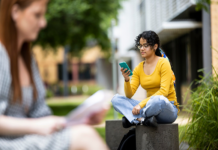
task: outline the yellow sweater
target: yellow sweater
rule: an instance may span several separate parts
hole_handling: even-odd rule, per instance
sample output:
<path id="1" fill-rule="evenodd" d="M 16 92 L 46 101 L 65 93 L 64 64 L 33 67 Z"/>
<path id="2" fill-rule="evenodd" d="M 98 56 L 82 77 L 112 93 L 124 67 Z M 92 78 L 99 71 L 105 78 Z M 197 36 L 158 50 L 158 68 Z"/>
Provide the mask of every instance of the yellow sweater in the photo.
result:
<path id="1" fill-rule="evenodd" d="M 147 98 L 141 101 L 139 104 L 142 108 L 144 107 L 152 95 L 153 96 L 158 95 L 162 95 L 168 98 L 170 102 L 171 101 L 174 101 L 174 105 L 177 106 L 177 107 L 179 111 L 176 94 L 173 81 L 172 78 L 172 74 L 171 67 L 169 61 L 165 58 L 160 58 L 153 73 L 150 75 L 146 75 L 144 72 L 143 67 L 144 61 L 140 63 L 139 64 L 133 71 L 133 75 L 130 84 L 130 81 L 124 83 L 124 87 L 126 98 L 130 98 L 134 95 L 136 91 L 140 84 L 147 92 Z"/>

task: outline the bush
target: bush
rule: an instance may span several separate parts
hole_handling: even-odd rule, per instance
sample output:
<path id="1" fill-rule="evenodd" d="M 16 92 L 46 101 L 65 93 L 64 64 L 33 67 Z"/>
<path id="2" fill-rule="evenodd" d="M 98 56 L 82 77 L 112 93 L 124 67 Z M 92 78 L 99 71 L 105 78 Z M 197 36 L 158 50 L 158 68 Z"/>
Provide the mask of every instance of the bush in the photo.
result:
<path id="1" fill-rule="evenodd" d="M 182 137 L 182 141 L 186 141 L 192 148 L 203 150 L 217 150 L 218 148 L 218 75 L 215 71 L 214 76 L 209 77 L 205 77 L 198 81 L 199 86 L 191 93 L 191 99 L 189 100 L 190 108 L 186 108 L 187 111 L 191 113 L 189 120 L 190 121 L 184 129 Z"/>
<path id="2" fill-rule="evenodd" d="M 69 95 L 92 95 L 97 92 L 97 91 L 102 89 L 103 88 L 97 85 L 80 84 L 77 85 L 69 85 L 67 86 L 68 94 Z M 64 88 L 62 84 L 56 84 L 52 85 L 49 85 L 47 88 L 47 90 L 48 94 L 47 92 L 48 97 L 46 98 L 51 98 L 49 97 L 54 95 L 58 96 L 62 96 L 64 93 Z"/>
<path id="3" fill-rule="evenodd" d="M 55 95 L 54 94 L 50 89 L 47 89 L 46 92 L 46 100 L 47 98 L 51 98 Z"/>
<path id="4" fill-rule="evenodd" d="M 101 87 L 97 85 L 92 85 L 81 84 L 77 85 L 69 86 L 70 92 L 69 94 L 76 95 L 92 95 L 98 91 L 102 89 Z M 71 91 L 74 89 L 77 89 L 74 91 L 76 91 L 75 93 Z"/>
<path id="5" fill-rule="evenodd" d="M 84 95 L 92 95 L 103 88 L 102 88 L 96 85 L 93 85 L 92 86 L 90 85 L 90 86 L 84 85 L 82 88 L 83 89 L 83 93 Z M 87 88 L 87 89 L 86 88 Z M 85 89 L 86 89 L 86 90 Z"/>

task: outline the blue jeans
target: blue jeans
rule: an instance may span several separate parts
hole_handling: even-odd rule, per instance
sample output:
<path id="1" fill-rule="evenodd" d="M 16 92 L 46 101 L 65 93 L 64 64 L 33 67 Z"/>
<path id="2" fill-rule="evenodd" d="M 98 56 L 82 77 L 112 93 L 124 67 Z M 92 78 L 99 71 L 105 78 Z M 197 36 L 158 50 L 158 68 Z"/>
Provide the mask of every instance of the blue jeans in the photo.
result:
<path id="1" fill-rule="evenodd" d="M 139 118 L 143 118 L 142 117 L 146 119 L 148 117 L 155 116 L 157 120 L 158 123 L 171 123 L 175 121 L 177 117 L 178 110 L 174 104 L 174 102 L 173 101 L 169 101 L 166 97 L 160 95 L 156 96 L 152 96 L 148 102 L 147 103 L 145 107 L 140 110 L 140 114 L 136 115 L 133 115 L 132 113 L 132 109 L 141 102 L 133 99 L 131 99 L 127 98 L 127 97 L 117 94 L 111 99 L 112 103 L 115 110 L 125 116 L 129 121 L 129 122 L 137 124 L 139 121 L 135 119 Z"/>

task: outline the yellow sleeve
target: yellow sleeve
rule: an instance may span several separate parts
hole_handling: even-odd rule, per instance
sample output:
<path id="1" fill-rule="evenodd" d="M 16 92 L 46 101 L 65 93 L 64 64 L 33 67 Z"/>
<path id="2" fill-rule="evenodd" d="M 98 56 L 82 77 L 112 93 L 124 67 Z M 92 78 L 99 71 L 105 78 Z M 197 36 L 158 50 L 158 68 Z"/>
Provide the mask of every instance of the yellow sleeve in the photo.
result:
<path id="1" fill-rule="evenodd" d="M 126 82 L 124 80 L 124 88 L 125 94 L 127 98 L 131 98 L 135 93 L 139 86 L 140 82 L 139 74 L 137 68 L 138 67 L 136 67 L 133 72 L 133 74 L 131 80 L 131 84 L 130 81 Z"/>
<path id="2" fill-rule="evenodd" d="M 160 66 L 160 72 L 161 72 L 160 74 L 161 76 L 160 89 L 154 94 L 151 96 L 162 95 L 166 97 L 168 96 L 170 85 L 172 78 L 172 74 L 171 74 L 172 72 L 170 64 L 167 60 L 165 61 Z M 144 107 L 150 98 L 152 96 L 148 97 L 139 103 L 139 104 L 141 107 L 142 108 Z"/>

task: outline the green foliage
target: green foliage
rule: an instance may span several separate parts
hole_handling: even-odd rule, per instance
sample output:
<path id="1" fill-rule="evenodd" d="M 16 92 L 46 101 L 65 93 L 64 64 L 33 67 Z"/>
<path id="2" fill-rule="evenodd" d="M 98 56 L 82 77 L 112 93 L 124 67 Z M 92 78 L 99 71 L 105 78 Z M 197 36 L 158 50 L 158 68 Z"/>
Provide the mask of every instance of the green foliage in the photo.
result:
<path id="1" fill-rule="evenodd" d="M 54 115 L 61 116 L 66 116 L 68 113 L 74 109 L 79 106 L 79 103 L 73 103 L 69 104 L 60 104 L 56 105 L 52 104 L 48 104 L 48 105 L 51 109 Z M 105 120 L 112 120 L 114 119 L 113 114 L 114 111 L 112 107 L 111 108 L 107 113 L 106 118 L 105 116 Z M 121 119 L 122 117 L 122 115 L 120 114 L 118 114 L 118 119 Z"/>
<path id="2" fill-rule="evenodd" d="M 53 115 L 60 116 L 66 116 L 67 114 L 78 106 L 77 104 L 63 105 L 53 105 L 49 104 L 49 106 L 51 109 L 53 113 Z"/>
<path id="3" fill-rule="evenodd" d="M 182 132 L 183 133 L 181 137 L 182 141 L 185 141 L 193 148 L 205 150 L 214 150 L 218 149 L 218 74 L 215 72 L 213 76 L 209 77 L 204 77 L 200 80 L 198 82 L 199 86 L 191 93 L 191 98 L 189 101 L 191 105 L 190 104 L 191 107 L 186 109 L 191 115 L 189 119 L 190 122 L 187 125 Z"/>
<path id="4" fill-rule="evenodd" d="M 72 101 L 60 99 L 50 100 L 46 102 L 48 106 L 52 109 L 54 115 L 61 116 L 65 116 L 71 111 L 80 105 L 86 98 L 87 97 L 81 97 L 83 98 L 79 98 L 75 99 Z M 113 111 L 114 113 L 113 107 L 110 108 L 104 120 L 112 120 L 114 119 L 113 114 L 114 116 Z M 105 141 L 105 127 L 96 128 L 96 130 Z M 185 126 L 179 126 L 179 132 L 182 133 L 180 132 L 184 131 Z M 118 113 L 118 119 L 121 119 L 123 115 L 122 115 Z M 180 137 L 180 141 L 182 138 L 183 137 Z"/>
<path id="5" fill-rule="evenodd" d="M 106 140 L 105 137 L 105 127 L 101 127 L 103 128 L 95 128 L 96 130 L 99 134 L 104 140 L 105 141 Z"/>
<path id="6" fill-rule="evenodd" d="M 98 85 L 92 85 L 81 83 L 83 84 L 73 85 L 74 86 L 68 85 L 67 89 L 68 91 L 68 95 L 92 95 L 103 88 Z M 54 95 L 58 96 L 62 96 L 64 93 L 64 88 L 62 84 L 56 84 L 52 85 L 49 85 L 47 88 L 46 98 L 50 98 L 54 96 Z"/>
<path id="7" fill-rule="evenodd" d="M 47 89 L 46 92 L 46 98 L 52 98 L 54 95 L 53 91 L 49 89 Z"/>
<path id="8" fill-rule="evenodd" d="M 86 95 L 92 95 L 103 88 L 99 87 L 101 86 L 85 86 L 87 87 L 87 91 L 84 91 L 83 89 L 83 94 Z"/>
<path id="9" fill-rule="evenodd" d="M 55 48 L 59 46 L 69 45 L 71 49 L 70 50 L 71 54 L 79 54 L 82 48 L 86 47 L 87 43 L 91 41 L 95 43 L 96 42 L 101 46 L 103 50 L 108 50 L 110 47 L 110 43 L 107 32 L 110 25 L 112 19 L 116 19 L 118 12 L 119 8 L 121 8 L 120 3 L 123 0 L 50 0 L 48 6 L 47 13 L 46 17 L 48 22 L 47 26 L 40 34 L 38 39 L 34 44 L 39 44 L 44 47 L 49 46 Z"/>
<path id="10" fill-rule="evenodd" d="M 216 2 L 212 0 L 197 0 L 196 7 L 194 8 L 198 11 L 203 9 L 207 11 L 209 13 L 210 13 L 209 10 L 210 3 L 211 4 L 218 4 L 218 2 Z"/>
<path id="11" fill-rule="evenodd" d="M 197 0 L 196 7 L 194 8 L 198 11 L 202 9 L 206 10 L 208 13 L 209 9 L 209 5 L 211 4 L 211 0 Z"/>
<path id="12" fill-rule="evenodd" d="M 81 97 L 83 98 L 72 99 L 70 102 L 69 100 L 57 99 L 55 97 L 55 100 L 49 100 L 46 102 L 49 107 L 50 107 L 53 112 L 54 115 L 61 116 L 65 116 L 71 111 L 77 107 L 84 102 L 87 97 L 85 96 Z M 110 120 L 114 119 L 113 115 L 114 111 L 112 105 L 111 108 L 107 113 L 105 120 Z M 118 119 L 121 119 L 122 117 L 122 115 L 118 113 Z"/>

